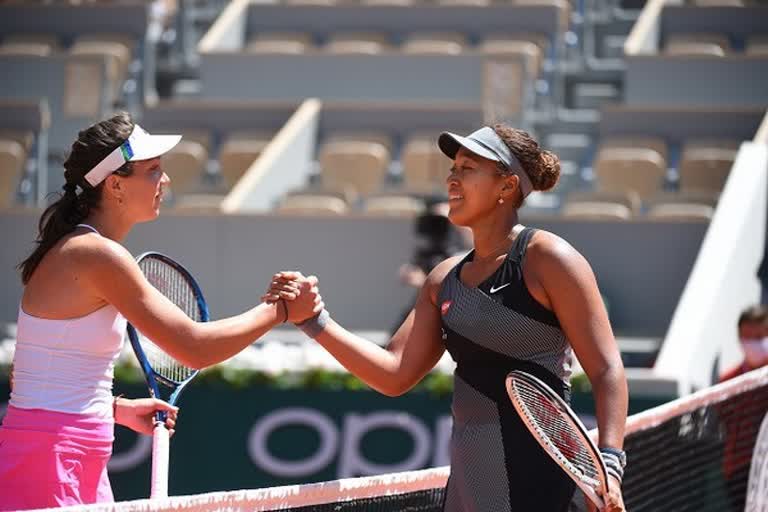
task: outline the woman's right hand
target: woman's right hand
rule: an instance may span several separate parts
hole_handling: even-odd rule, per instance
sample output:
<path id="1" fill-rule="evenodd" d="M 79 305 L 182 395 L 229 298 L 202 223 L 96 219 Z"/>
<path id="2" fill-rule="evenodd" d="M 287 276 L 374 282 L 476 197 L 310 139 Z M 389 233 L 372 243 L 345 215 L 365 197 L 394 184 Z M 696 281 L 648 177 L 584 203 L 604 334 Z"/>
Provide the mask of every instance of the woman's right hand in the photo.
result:
<path id="1" fill-rule="evenodd" d="M 275 274 L 272 279 L 268 291 L 261 299 L 266 302 L 273 303 L 279 300 L 284 300 L 287 312 L 287 321 L 293 323 L 300 323 L 319 314 L 325 308 L 317 286 L 319 280 L 314 276 L 305 277 L 299 272 L 287 271 Z"/>

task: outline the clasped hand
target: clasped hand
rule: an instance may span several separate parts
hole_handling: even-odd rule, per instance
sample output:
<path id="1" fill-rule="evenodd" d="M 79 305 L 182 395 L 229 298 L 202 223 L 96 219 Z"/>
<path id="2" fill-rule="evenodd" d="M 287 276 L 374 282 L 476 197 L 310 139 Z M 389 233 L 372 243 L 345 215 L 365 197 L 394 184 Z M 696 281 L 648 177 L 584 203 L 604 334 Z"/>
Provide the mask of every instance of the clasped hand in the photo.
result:
<path id="1" fill-rule="evenodd" d="M 274 275 L 267 291 L 262 297 L 262 301 L 269 303 L 275 303 L 282 300 L 285 306 L 286 316 L 286 321 L 293 323 L 300 323 L 319 314 L 325 307 L 318 288 L 318 280 L 316 276 L 305 277 L 299 271 L 283 271 Z"/>

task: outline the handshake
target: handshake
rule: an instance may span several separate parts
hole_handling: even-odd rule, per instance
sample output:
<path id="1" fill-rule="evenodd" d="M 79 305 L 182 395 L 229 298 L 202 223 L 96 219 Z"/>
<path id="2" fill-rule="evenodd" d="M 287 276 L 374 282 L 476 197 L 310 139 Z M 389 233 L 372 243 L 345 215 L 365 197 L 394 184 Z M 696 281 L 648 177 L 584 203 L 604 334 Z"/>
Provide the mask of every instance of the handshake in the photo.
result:
<path id="1" fill-rule="evenodd" d="M 305 277 L 299 271 L 282 271 L 273 276 L 268 289 L 261 299 L 266 303 L 273 304 L 280 302 L 277 307 L 282 307 L 282 321 L 297 324 L 302 324 L 319 316 L 324 310 L 324 304 L 318 288 L 318 279 L 314 276 Z"/>

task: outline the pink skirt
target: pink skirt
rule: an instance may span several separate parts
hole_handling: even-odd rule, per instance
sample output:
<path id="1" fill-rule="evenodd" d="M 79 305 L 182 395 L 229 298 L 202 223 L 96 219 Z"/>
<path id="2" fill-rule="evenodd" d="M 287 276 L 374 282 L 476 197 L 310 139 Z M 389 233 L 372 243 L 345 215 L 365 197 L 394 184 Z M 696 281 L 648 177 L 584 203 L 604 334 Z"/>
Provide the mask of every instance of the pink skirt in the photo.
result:
<path id="1" fill-rule="evenodd" d="M 21 510 L 109 502 L 114 501 L 106 467 L 111 454 L 114 435 L 114 424 L 112 420 L 83 415 L 55 412 L 39 409 L 22 409 L 9 406 L 0 431 L 0 511 Z"/>

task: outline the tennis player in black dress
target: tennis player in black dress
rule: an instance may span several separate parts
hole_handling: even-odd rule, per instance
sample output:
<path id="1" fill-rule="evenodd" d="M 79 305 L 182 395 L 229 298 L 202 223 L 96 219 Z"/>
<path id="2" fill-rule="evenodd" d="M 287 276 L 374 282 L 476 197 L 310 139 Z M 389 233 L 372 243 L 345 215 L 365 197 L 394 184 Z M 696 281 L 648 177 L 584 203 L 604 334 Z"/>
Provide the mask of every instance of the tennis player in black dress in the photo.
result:
<path id="1" fill-rule="evenodd" d="M 298 326 L 320 343 L 350 371 L 381 393 L 396 397 L 412 388 L 448 350 L 457 364 L 452 409 L 451 473 L 445 495 L 444 512 L 566 512 L 576 486 L 539 446 L 522 423 L 505 393 L 505 377 L 511 369 L 524 369 L 548 383 L 562 397 L 569 399 L 571 371 L 576 354 L 593 387 L 599 433 L 599 444 L 609 466 L 609 491 L 607 511 L 624 511 L 620 487 L 624 463 L 622 448 L 627 408 L 627 386 L 620 356 L 592 270 L 586 260 L 569 244 L 552 233 L 524 227 L 518 223 L 518 209 L 531 191 L 552 189 L 559 177 L 558 157 L 540 147 L 526 132 L 503 125 L 482 128 L 466 137 L 444 132 L 437 141 L 442 151 L 455 161 L 446 179 L 450 206 L 449 219 L 456 225 L 472 228 L 475 248 L 468 255 L 446 259 L 431 272 L 421 290 L 416 305 L 385 349 L 353 334 L 334 322 L 326 312 Z M 297 272 L 277 273 L 265 298 L 269 301 L 294 299 L 303 276 Z"/>

